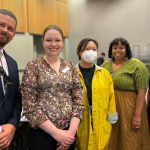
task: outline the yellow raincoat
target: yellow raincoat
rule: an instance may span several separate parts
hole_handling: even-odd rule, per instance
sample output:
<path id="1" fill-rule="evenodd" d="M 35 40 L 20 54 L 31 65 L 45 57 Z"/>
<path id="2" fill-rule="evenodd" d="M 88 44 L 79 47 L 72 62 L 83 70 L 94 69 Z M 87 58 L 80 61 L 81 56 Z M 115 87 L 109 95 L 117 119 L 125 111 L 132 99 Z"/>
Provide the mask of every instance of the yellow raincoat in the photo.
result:
<path id="1" fill-rule="evenodd" d="M 110 123 L 114 123 L 116 122 L 118 117 L 116 111 L 116 106 L 114 94 L 114 89 L 112 80 L 108 71 L 107 70 L 96 65 L 92 81 L 92 110 L 93 122 L 93 126 L 92 128 L 91 122 L 91 118 L 89 104 L 87 94 L 86 86 L 85 86 L 83 77 L 81 72 L 79 68 L 77 69 L 80 76 L 80 80 L 84 87 L 83 86 L 84 94 L 84 105 L 86 109 L 83 114 L 83 121 L 81 122 L 77 131 L 76 148 L 76 150 L 107 150 L 109 142 L 112 126 L 107 120 L 108 120 L 108 114 L 110 114 L 109 118 L 112 118 L 113 121 Z"/>

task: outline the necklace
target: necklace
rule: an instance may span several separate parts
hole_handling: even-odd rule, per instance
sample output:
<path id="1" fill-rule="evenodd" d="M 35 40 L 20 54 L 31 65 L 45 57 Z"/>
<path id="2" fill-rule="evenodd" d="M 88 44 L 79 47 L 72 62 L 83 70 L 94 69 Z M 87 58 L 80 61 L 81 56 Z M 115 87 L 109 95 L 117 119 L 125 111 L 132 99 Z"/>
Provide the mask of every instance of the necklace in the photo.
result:
<path id="1" fill-rule="evenodd" d="M 49 62 L 46 56 L 44 56 L 44 57 L 46 61 L 50 66 L 53 70 L 57 70 L 55 69 L 59 66 L 57 65 L 60 64 L 60 59 L 57 59 L 59 60 L 54 63 L 53 64 L 53 65 Z"/>
<path id="2" fill-rule="evenodd" d="M 125 61 L 125 60 L 119 63 L 113 62 L 112 61 L 112 65 L 113 71 L 115 71 L 122 67 L 124 64 L 128 62 L 129 61 Z"/>

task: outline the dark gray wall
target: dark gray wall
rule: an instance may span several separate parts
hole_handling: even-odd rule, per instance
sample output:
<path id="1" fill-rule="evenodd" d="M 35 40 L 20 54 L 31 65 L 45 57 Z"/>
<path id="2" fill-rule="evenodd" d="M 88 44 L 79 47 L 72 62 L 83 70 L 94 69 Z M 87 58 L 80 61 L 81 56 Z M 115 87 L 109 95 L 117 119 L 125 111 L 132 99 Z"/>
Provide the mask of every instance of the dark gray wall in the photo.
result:
<path id="1" fill-rule="evenodd" d="M 128 40 L 130 44 L 132 49 L 137 56 L 134 57 L 140 57 L 136 54 L 141 53 L 141 59 L 147 59 L 147 48 L 150 43 L 150 18 L 150 4 L 150 0 L 68 0 L 69 16 L 69 30 L 68 47 L 69 51 L 68 55 L 68 59 L 75 63 L 79 62 L 77 56 L 75 58 L 76 52 L 76 48 L 80 40 L 87 37 L 93 38 L 98 41 L 99 45 L 98 56 L 102 52 L 108 53 L 108 47 L 110 42 L 115 38 L 119 37 L 123 37 Z M 106 58 L 107 60 L 107 55 Z"/>

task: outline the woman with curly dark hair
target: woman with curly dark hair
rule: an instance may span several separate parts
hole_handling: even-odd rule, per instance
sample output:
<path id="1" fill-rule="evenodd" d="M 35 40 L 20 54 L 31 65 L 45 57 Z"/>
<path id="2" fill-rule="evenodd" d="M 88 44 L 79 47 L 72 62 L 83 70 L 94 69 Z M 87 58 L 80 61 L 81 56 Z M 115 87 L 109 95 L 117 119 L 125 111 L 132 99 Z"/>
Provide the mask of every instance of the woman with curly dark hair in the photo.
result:
<path id="1" fill-rule="evenodd" d="M 148 72 L 144 64 L 140 61 L 136 59 L 132 58 L 132 54 L 129 43 L 125 39 L 121 38 L 115 38 L 110 44 L 108 53 L 110 60 L 105 61 L 102 67 L 106 68 L 110 72 L 114 84 L 116 104 L 118 115 L 118 119 L 117 123 L 113 125 L 113 127 L 109 146 L 109 150 L 148 150 L 149 144 L 149 133 L 147 115 L 146 111 L 145 96 L 148 85 Z"/>

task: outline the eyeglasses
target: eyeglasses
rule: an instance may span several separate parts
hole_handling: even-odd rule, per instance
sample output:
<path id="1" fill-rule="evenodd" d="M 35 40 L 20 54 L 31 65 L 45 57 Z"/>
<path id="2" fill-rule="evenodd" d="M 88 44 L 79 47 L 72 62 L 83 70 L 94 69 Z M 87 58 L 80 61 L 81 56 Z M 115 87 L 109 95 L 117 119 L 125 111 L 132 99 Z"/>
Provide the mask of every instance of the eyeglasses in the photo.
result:
<path id="1" fill-rule="evenodd" d="M 13 84 L 10 77 L 6 74 L 5 70 L 1 67 L 0 68 L 0 76 L 3 76 L 5 86 L 6 85 L 8 85 Z"/>

